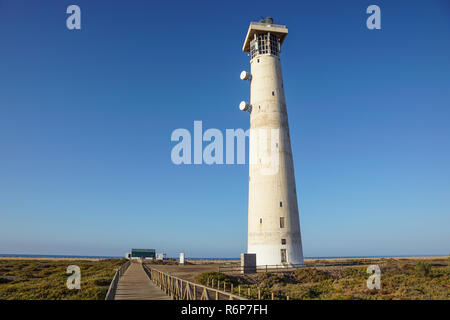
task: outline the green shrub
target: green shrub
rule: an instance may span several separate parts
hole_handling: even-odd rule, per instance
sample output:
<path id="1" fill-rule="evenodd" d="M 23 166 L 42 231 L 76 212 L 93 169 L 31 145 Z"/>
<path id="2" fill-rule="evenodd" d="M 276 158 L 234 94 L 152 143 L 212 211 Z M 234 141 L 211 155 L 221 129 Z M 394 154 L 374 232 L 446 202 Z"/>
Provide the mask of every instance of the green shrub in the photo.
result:
<path id="1" fill-rule="evenodd" d="M 276 284 L 282 284 L 282 285 L 287 283 L 292 282 L 287 275 L 280 273 L 262 273 L 257 275 L 256 281 L 259 287 L 263 288 L 272 287 Z"/>
<path id="2" fill-rule="evenodd" d="M 98 278 L 100 279 L 96 279 L 93 281 L 94 285 L 99 286 L 109 286 L 111 282 L 111 279 L 107 278 Z"/>
<path id="3" fill-rule="evenodd" d="M 12 282 L 13 280 L 6 278 L 0 277 L 0 284 L 4 284 Z"/>
<path id="4" fill-rule="evenodd" d="M 203 285 L 207 285 L 209 278 L 209 282 L 210 286 L 211 284 L 212 279 L 216 285 L 218 281 L 236 284 L 236 280 L 223 273 L 219 272 L 205 272 L 196 276 L 194 280 L 199 283 Z"/>
<path id="5" fill-rule="evenodd" d="M 431 267 L 429 263 L 422 261 L 421 261 L 416 264 L 414 270 L 415 268 L 416 273 L 421 276 L 427 276 L 429 275 L 431 271 Z"/>
<path id="6" fill-rule="evenodd" d="M 104 299 L 109 285 L 115 273 L 115 269 L 124 263 L 125 259 L 103 259 L 98 261 L 80 260 L 56 260 L 52 261 L 44 260 L 31 260 L 26 262 L 22 260 L 0 260 L 0 268 L 4 269 L 8 269 L 8 275 L 2 275 L 0 278 L 0 300 L 9 299 L 46 299 L 68 299 L 72 300 L 87 299 Z M 81 290 L 69 290 L 66 286 L 67 277 L 69 276 L 66 272 L 67 267 L 72 264 L 80 266 L 82 275 L 81 280 Z"/>
<path id="7" fill-rule="evenodd" d="M 302 268 L 294 271 L 294 277 L 296 281 L 303 283 L 313 282 L 317 282 L 325 280 L 332 278 L 332 277 L 328 272 L 314 268 Z"/>
<path id="8" fill-rule="evenodd" d="M 363 267 L 346 267 L 342 269 L 345 276 L 346 277 L 357 279 L 367 278 L 368 276 L 367 271 L 366 273 L 367 268 Z"/>

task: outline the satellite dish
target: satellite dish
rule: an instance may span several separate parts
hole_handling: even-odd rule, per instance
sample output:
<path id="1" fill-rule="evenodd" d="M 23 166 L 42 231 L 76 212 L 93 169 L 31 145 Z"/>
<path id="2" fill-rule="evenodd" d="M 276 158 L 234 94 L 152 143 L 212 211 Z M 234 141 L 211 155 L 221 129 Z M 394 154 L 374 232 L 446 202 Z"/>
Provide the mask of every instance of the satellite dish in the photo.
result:
<path id="1" fill-rule="evenodd" d="M 246 71 L 245 70 L 241 72 L 240 75 L 240 79 L 243 80 L 248 80 L 250 78 L 250 74 Z"/>
<path id="2" fill-rule="evenodd" d="M 246 101 L 242 101 L 239 105 L 239 109 L 242 111 L 247 111 L 249 109 L 249 105 Z"/>

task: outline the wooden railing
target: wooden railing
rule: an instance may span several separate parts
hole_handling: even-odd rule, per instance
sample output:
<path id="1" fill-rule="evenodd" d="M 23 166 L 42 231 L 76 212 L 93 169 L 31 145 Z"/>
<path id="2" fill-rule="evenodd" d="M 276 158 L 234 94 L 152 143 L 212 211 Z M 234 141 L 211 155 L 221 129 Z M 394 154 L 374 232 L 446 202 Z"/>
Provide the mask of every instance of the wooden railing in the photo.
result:
<path id="1" fill-rule="evenodd" d="M 128 261 L 119 267 L 116 271 L 113 279 L 109 287 L 108 291 L 106 295 L 105 300 L 114 300 L 115 294 L 117 289 L 117 285 L 119 280 L 123 275 L 130 265 L 131 261 Z"/>
<path id="2" fill-rule="evenodd" d="M 232 293 L 198 284 L 176 277 L 150 267 L 144 263 L 143 266 L 144 270 L 153 282 L 157 286 L 174 300 L 248 300 L 244 298 L 236 295 Z"/>

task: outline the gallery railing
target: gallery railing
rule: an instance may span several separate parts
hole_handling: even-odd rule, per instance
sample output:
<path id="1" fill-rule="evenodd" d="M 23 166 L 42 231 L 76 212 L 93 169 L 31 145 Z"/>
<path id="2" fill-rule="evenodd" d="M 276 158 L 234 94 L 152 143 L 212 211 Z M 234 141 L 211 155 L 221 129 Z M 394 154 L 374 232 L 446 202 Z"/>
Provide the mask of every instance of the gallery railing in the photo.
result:
<path id="1" fill-rule="evenodd" d="M 332 267 L 359 266 L 364 266 L 374 264 L 383 264 L 383 261 L 375 261 L 372 259 L 355 259 L 355 261 L 333 261 L 332 263 L 322 262 L 315 262 L 311 264 L 304 264 L 282 265 L 260 265 L 255 267 L 244 267 L 237 264 L 233 265 L 218 266 L 218 272 L 229 273 L 243 273 L 244 269 L 247 272 L 251 271 L 256 272 L 279 272 L 294 271 L 295 269 L 304 268 Z"/>
<path id="2" fill-rule="evenodd" d="M 267 26 L 281 28 L 286 28 L 286 25 L 271 24 L 267 23 L 259 22 L 252 22 L 249 24 L 254 25 Z"/>
<path id="3" fill-rule="evenodd" d="M 109 287 L 108 291 L 106 295 L 105 300 L 114 300 L 115 294 L 117 289 L 117 285 L 119 280 L 123 275 L 130 265 L 131 261 L 127 261 L 117 269 L 113 279 Z"/>
<path id="4" fill-rule="evenodd" d="M 292 271 L 299 268 L 305 267 L 305 264 L 299 264 L 297 265 L 262 265 L 254 267 L 246 267 L 238 265 L 233 265 L 219 266 L 218 268 L 218 272 L 222 272 L 224 273 L 229 272 L 233 273 L 234 272 L 240 272 L 242 273 L 245 269 L 245 272 L 279 272 Z"/>
<path id="5" fill-rule="evenodd" d="M 174 300 L 248 300 L 232 293 L 198 284 L 182 279 L 152 268 L 143 263 L 143 267 L 148 276 L 153 282 L 157 286 Z"/>

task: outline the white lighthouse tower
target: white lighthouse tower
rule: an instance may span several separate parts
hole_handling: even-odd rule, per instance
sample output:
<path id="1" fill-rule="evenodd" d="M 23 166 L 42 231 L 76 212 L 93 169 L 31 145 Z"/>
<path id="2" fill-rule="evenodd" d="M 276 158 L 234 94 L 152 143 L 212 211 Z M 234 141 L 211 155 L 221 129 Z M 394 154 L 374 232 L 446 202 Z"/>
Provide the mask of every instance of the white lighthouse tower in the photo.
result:
<path id="1" fill-rule="evenodd" d="M 248 253 L 256 254 L 256 265 L 300 265 L 304 264 L 303 257 L 295 179 L 287 113 L 280 60 L 280 50 L 288 31 L 286 26 L 273 24 L 273 18 L 267 18 L 250 24 L 243 47 L 243 52 L 249 52 L 251 69 L 250 73 L 243 71 L 241 75 L 241 79 L 250 81 L 250 102 L 241 102 L 239 109 L 250 112 L 250 153 L 249 176 L 248 233 Z"/>

